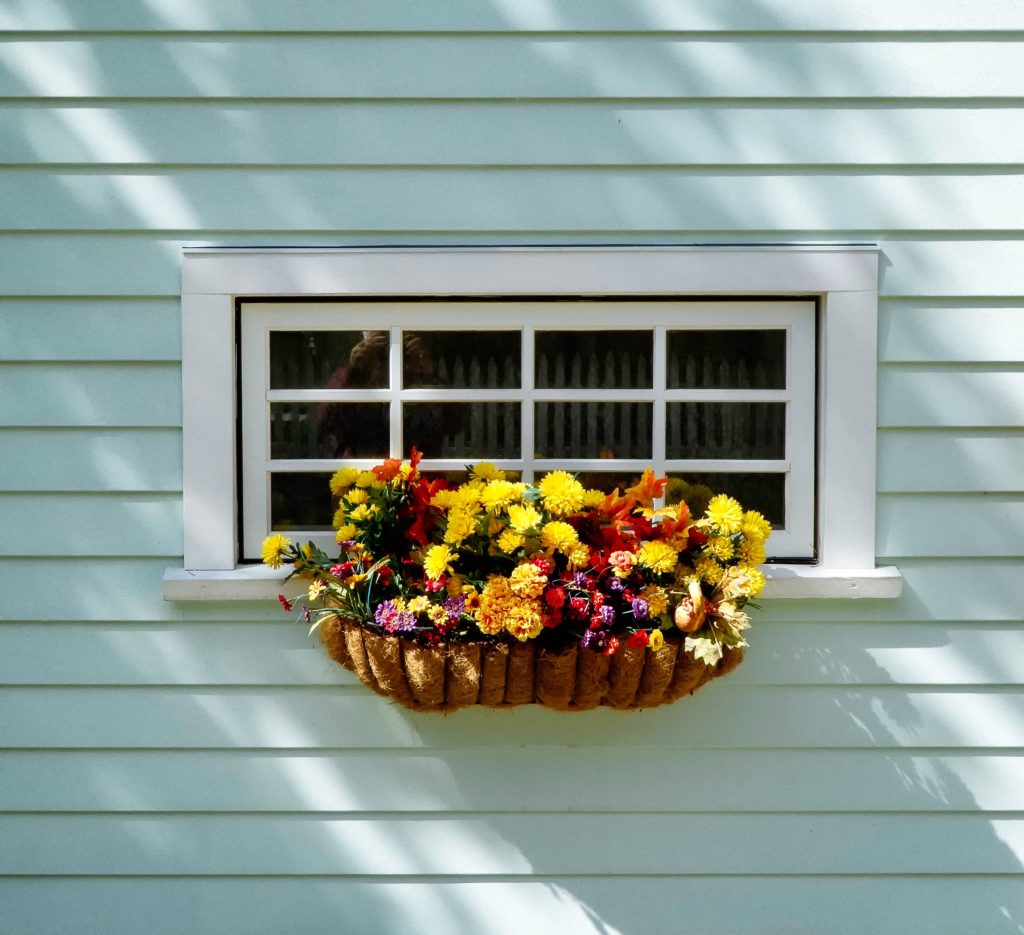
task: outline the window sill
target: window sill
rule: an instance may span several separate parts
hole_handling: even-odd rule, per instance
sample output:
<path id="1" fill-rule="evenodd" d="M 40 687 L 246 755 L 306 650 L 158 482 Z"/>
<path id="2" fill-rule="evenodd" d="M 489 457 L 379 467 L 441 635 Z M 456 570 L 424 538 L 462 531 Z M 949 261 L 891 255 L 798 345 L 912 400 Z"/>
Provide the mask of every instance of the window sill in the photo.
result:
<path id="1" fill-rule="evenodd" d="M 885 599 L 898 597 L 902 589 L 902 576 L 895 566 L 861 569 L 828 569 L 816 566 L 775 564 L 765 566 L 768 583 L 761 599 Z M 245 565 L 225 570 L 190 570 L 182 568 L 167 568 L 163 579 L 164 599 L 170 601 L 273 601 L 280 592 L 293 597 L 304 589 L 297 580 L 284 585 L 287 570 L 273 570 L 261 565 Z"/>

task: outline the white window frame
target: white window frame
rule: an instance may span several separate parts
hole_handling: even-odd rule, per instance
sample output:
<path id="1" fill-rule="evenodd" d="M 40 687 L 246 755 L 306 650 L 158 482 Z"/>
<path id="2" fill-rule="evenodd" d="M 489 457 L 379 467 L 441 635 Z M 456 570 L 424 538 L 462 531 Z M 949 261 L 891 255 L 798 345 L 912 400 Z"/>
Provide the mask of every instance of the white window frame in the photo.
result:
<path id="1" fill-rule="evenodd" d="M 766 597 L 896 597 L 903 583 L 897 568 L 875 568 L 877 305 L 878 249 L 875 245 L 803 245 L 511 248 L 185 248 L 182 266 L 182 330 L 184 567 L 166 570 L 164 596 L 171 600 L 262 599 L 276 595 L 282 574 L 256 565 L 237 564 L 236 299 L 269 297 L 378 298 L 473 296 L 596 296 L 632 299 L 654 296 L 713 298 L 766 297 L 815 298 L 819 301 L 817 472 L 817 564 L 769 565 Z"/>
<path id="2" fill-rule="evenodd" d="M 639 472 L 652 464 L 657 473 L 768 472 L 785 474 L 786 525 L 772 531 L 770 554 L 810 560 L 814 557 L 815 445 L 815 301 L 807 300 L 726 299 L 714 301 L 588 300 L 520 302 L 504 297 L 497 301 L 339 302 L 240 301 L 242 460 L 242 545 L 246 558 L 258 557 L 262 540 L 271 530 L 269 471 L 334 472 L 338 460 L 274 460 L 271 455 L 269 405 L 281 401 L 316 403 L 334 400 L 386 402 L 391 406 L 392 429 L 388 457 L 407 457 L 401 438 L 401 407 L 404 402 L 428 402 L 490 400 L 523 404 L 519 458 L 505 460 L 485 451 L 480 456 L 531 481 L 551 470 Z M 533 332 L 579 328 L 581 322 L 587 331 L 641 329 L 652 333 L 654 361 L 651 386 L 647 389 L 536 389 L 533 385 Z M 391 328 L 390 376 L 387 389 L 306 389 L 270 390 L 270 333 L 283 331 L 370 330 Z M 514 331 L 522 332 L 521 385 L 515 389 L 403 389 L 401 379 L 400 334 L 401 330 Z M 767 328 L 786 333 L 786 380 L 783 389 L 667 389 L 666 333 L 690 330 L 762 330 Z M 726 402 L 735 400 L 785 403 L 786 409 L 785 453 L 775 460 L 736 459 L 732 460 L 667 459 L 665 449 L 667 403 L 683 401 Z M 573 400 L 651 402 L 652 455 L 645 459 L 535 459 L 532 402 Z M 336 547 L 332 533 L 291 529 L 286 534 L 301 541 L 311 540 L 327 551 Z M 422 463 L 423 470 L 461 470 L 466 462 L 428 457 Z M 380 459 L 346 461 L 367 469 Z"/>

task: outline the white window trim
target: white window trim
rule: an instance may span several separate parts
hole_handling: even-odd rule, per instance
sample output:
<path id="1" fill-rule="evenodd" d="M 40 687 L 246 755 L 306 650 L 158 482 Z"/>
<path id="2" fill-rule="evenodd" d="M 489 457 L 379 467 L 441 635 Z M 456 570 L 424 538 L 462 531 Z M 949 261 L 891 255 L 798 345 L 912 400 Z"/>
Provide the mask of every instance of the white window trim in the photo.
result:
<path id="1" fill-rule="evenodd" d="M 348 248 L 250 249 L 188 248 L 183 251 L 182 288 L 183 475 L 184 567 L 166 570 L 164 592 L 168 600 L 272 599 L 284 574 L 237 562 L 235 297 L 294 297 L 552 296 L 817 297 L 821 304 L 818 373 L 818 564 L 769 566 L 765 597 L 896 597 L 903 583 L 896 568 L 875 568 L 877 304 L 878 248 L 872 245 L 768 245 L 762 246 L 571 247 L 553 248 Z"/>

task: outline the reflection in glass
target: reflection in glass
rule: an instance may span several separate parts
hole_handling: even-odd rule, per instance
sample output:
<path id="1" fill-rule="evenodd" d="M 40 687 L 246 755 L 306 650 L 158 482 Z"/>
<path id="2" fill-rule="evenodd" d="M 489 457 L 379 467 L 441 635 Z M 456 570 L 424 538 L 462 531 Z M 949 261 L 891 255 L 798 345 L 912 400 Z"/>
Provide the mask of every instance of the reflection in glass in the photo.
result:
<path id="1" fill-rule="evenodd" d="M 668 332 L 667 388 L 683 388 L 784 389 L 786 376 L 786 334 L 783 329 L 770 330 L 681 330 Z"/>
<path id="2" fill-rule="evenodd" d="M 271 403 L 270 408 L 270 425 L 271 457 L 275 459 L 323 458 L 386 457 L 389 450 L 389 403 Z"/>
<path id="3" fill-rule="evenodd" d="M 271 331 L 270 336 L 270 389 L 349 389 L 386 388 L 388 384 L 389 331 Z"/>
<path id="4" fill-rule="evenodd" d="M 403 340 L 403 388 L 518 388 L 521 384 L 521 331 L 418 331 L 405 333 Z"/>
<path id="5" fill-rule="evenodd" d="M 271 528 L 277 530 L 330 531 L 334 510 L 329 487 L 330 473 L 313 472 L 309 473 L 291 472 L 282 472 L 270 474 L 271 502 Z"/>
<path id="6" fill-rule="evenodd" d="M 708 473 L 687 472 L 669 475 L 669 482 L 666 489 L 666 503 L 675 503 L 684 500 L 690 508 L 691 514 L 697 516 L 702 515 L 711 497 L 719 493 L 726 493 L 737 499 L 745 509 L 759 511 L 777 528 L 783 528 L 785 517 L 785 475 L 780 473 Z"/>
<path id="7" fill-rule="evenodd" d="M 543 402 L 535 404 L 535 457 L 545 459 L 584 458 L 650 458 L 652 454 L 652 403 L 582 402 Z"/>
<path id="8" fill-rule="evenodd" d="M 666 456 L 671 459 L 783 459 L 785 455 L 785 403 L 761 403 L 747 402 L 725 403 L 668 403 L 666 409 Z"/>
<path id="9" fill-rule="evenodd" d="M 617 489 L 622 493 L 628 488 L 636 485 L 640 480 L 640 474 L 626 471 L 594 471 L 578 473 L 577 478 L 585 488 L 601 490 L 607 493 Z M 538 470 L 535 483 L 539 482 L 546 472 Z"/>
<path id="10" fill-rule="evenodd" d="M 538 331 L 535 336 L 535 386 L 541 388 L 652 388 L 653 333 L 649 331 L 597 331 L 588 333 L 577 331 Z"/>
<path id="11" fill-rule="evenodd" d="M 521 449 L 521 409 L 519 403 L 469 403 L 465 402 L 443 403 L 431 402 L 427 403 L 405 403 L 403 407 L 403 451 L 408 452 L 413 444 L 428 458 L 460 458 L 469 463 L 489 458 L 519 458 Z"/>

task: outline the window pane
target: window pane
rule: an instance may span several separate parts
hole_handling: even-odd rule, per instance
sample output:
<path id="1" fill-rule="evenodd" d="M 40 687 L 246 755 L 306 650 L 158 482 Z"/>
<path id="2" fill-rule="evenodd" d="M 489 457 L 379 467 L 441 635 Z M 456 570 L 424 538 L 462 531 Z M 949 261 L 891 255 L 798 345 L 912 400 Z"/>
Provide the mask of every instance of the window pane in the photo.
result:
<path id="1" fill-rule="evenodd" d="M 594 471 L 578 473 L 577 477 L 581 484 L 588 489 L 595 489 L 610 492 L 618 488 L 621 493 L 629 487 L 635 486 L 640 480 L 640 474 L 626 471 Z M 538 472 L 535 482 L 539 482 L 546 472 Z"/>
<path id="2" fill-rule="evenodd" d="M 521 411 L 519 403 L 432 403 L 406 403 L 403 408 L 403 451 L 408 452 L 413 444 L 428 458 L 460 458 L 469 463 L 489 458 L 519 458 L 521 449 Z"/>
<path id="3" fill-rule="evenodd" d="M 666 409 L 666 456 L 671 459 L 781 459 L 785 457 L 785 403 L 740 403 L 668 403 Z"/>
<path id="4" fill-rule="evenodd" d="M 386 388 L 388 384 L 389 331 L 271 331 L 270 336 L 270 389 L 341 389 Z"/>
<path id="5" fill-rule="evenodd" d="M 539 459 L 583 458 L 650 458 L 652 454 L 652 403 L 585 402 L 577 403 L 535 403 L 535 457 Z"/>
<path id="6" fill-rule="evenodd" d="M 271 457 L 275 459 L 320 458 L 384 457 L 389 453 L 388 403 L 275 403 L 270 405 L 270 423 Z"/>
<path id="7" fill-rule="evenodd" d="M 330 473 L 308 473 L 288 472 L 271 474 L 271 528 L 277 530 L 287 530 L 296 529 L 312 531 L 330 531 L 334 511 L 329 487 Z"/>
<path id="8" fill-rule="evenodd" d="M 699 516 L 703 513 L 711 497 L 719 493 L 726 493 L 737 499 L 745 509 L 759 511 L 777 528 L 784 527 L 785 511 L 785 475 L 780 473 L 688 473 L 682 474 L 670 474 L 666 492 L 666 503 L 674 503 L 684 500 L 689 506 L 692 514 Z"/>
<path id="9" fill-rule="evenodd" d="M 667 387 L 673 388 L 785 389 L 786 350 L 784 330 L 679 330 L 668 332 Z"/>
<path id="10" fill-rule="evenodd" d="M 577 331 L 538 331 L 535 336 L 535 386 L 541 388 L 652 388 L 653 333 L 649 331 L 607 331 L 583 332 Z"/>
<path id="11" fill-rule="evenodd" d="M 403 388 L 518 388 L 521 384 L 521 332 L 517 331 L 420 331 L 405 333 L 403 340 Z"/>

